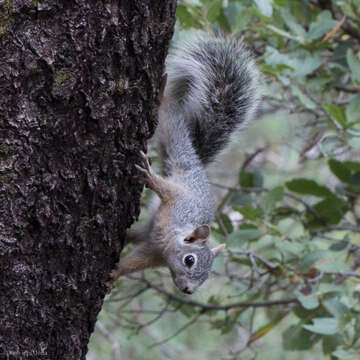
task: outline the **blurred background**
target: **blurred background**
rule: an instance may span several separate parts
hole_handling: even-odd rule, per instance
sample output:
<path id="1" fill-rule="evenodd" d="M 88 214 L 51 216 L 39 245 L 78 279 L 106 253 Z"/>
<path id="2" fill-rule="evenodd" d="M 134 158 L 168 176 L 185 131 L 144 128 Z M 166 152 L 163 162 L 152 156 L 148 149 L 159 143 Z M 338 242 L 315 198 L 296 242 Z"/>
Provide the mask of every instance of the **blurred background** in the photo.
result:
<path id="1" fill-rule="evenodd" d="M 216 259 L 211 278 L 194 295 L 186 296 L 176 291 L 166 269 L 149 270 L 118 280 L 117 287 L 106 299 L 90 342 L 87 360 L 207 359 L 308 360 L 339 359 L 360 359 L 360 200 L 360 0 L 178 0 L 177 23 L 173 43 L 197 31 L 220 32 L 243 40 L 253 53 L 258 67 L 262 74 L 260 89 L 263 95 L 261 107 L 256 117 L 246 130 L 236 135 L 231 146 L 208 171 L 219 205 L 213 226 L 211 242 L 215 245 L 226 241 L 227 251 Z M 140 221 L 146 217 L 146 204 L 150 194 L 144 189 L 143 206 Z M 150 152 L 155 168 L 157 163 L 156 147 L 150 145 Z"/>

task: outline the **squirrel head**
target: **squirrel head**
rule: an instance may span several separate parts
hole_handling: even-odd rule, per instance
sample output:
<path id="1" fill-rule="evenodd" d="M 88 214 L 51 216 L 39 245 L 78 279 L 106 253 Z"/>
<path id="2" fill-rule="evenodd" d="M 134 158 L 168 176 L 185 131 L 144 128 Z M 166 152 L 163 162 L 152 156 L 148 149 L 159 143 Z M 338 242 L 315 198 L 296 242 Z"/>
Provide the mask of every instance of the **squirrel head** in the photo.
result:
<path id="1" fill-rule="evenodd" d="M 193 230 L 188 236 L 180 236 L 178 235 L 176 240 L 171 242 L 165 251 L 166 253 L 167 264 L 169 268 L 174 282 L 179 290 L 187 294 L 192 294 L 209 276 L 214 258 L 225 248 L 225 244 L 222 244 L 215 248 L 210 249 L 208 245 L 208 240 L 210 233 L 210 229 L 208 225 L 202 225 Z"/>

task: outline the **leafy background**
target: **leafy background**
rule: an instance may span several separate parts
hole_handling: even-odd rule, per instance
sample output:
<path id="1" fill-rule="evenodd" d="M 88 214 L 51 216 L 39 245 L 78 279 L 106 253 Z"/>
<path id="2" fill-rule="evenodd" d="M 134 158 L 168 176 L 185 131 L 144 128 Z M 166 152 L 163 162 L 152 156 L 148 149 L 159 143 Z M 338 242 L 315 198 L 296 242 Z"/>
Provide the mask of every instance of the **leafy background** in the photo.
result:
<path id="1" fill-rule="evenodd" d="M 183 0 L 178 2 L 175 41 L 195 31 L 221 31 L 243 40 L 254 53 L 258 66 L 263 75 L 261 86 L 263 101 L 257 118 L 250 127 L 236 138 L 230 151 L 222 156 L 209 171 L 219 202 L 216 220 L 212 226 L 212 243 L 227 242 L 227 252 L 216 261 L 211 279 L 194 295 L 185 297 L 176 291 L 165 269 L 148 271 L 120 280 L 118 286 L 106 300 L 91 341 L 87 359 L 248 359 L 285 360 L 360 359 L 360 271 L 360 58 L 360 0 L 333 1 L 329 0 Z M 154 148 L 152 152 L 156 164 L 156 153 Z M 141 217 L 146 217 L 145 206 Z M 144 205 L 149 194 L 145 192 Z"/>

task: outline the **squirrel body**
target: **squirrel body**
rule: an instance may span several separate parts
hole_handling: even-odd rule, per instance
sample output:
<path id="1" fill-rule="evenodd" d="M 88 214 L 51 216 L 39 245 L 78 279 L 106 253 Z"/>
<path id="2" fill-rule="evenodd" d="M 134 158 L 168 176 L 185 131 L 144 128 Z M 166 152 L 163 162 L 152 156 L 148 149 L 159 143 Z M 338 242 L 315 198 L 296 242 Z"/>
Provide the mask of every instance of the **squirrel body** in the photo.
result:
<path id="1" fill-rule="evenodd" d="M 153 171 L 145 154 L 141 153 L 141 166 L 135 165 L 143 175 L 146 184 L 156 194 L 151 202 L 148 219 L 144 223 L 138 224 L 127 232 L 126 242 L 135 244 L 134 250 L 119 262 L 118 266 L 111 274 L 112 281 L 123 275 L 151 267 L 168 266 L 175 284 L 184 293 L 191 294 L 208 278 L 214 258 L 225 248 L 224 243 L 211 250 L 208 245 L 210 230 L 209 225 L 214 216 L 215 207 L 210 185 L 204 169 L 226 145 L 229 141 L 232 133 L 244 126 L 252 117 L 259 101 L 257 88 L 258 74 L 251 56 L 241 43 L 232 39 L 207 35 L 195 38 L 190 42 L 182 44 L 167 57 L 167 70 L 168 76 L 159 111 L 159 122 L 156 133 L 161 152 L 162 166 L 162 176 Z"/>

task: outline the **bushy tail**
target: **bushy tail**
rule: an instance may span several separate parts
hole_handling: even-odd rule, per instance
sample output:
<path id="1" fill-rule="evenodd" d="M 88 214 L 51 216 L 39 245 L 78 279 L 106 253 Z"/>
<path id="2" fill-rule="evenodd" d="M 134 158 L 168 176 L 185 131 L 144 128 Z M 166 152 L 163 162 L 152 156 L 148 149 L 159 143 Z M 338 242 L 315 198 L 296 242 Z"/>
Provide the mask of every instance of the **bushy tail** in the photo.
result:
<path id="1" fill-rule="evenodd" d="M 239 129 L 250 120 L 256 110 L 259 99 L 257 87 L 258 74 L 251 56 L 242 43 L 235 40 L 231 40 L 221 37 L 202 36 L 181 44 L 169 56 L 167 60 L 167 68 L 168 78 L 164 101 L 166 108 L 174 114 L 180 114 L 187 127 L 196 153 L 204 165 L 208 164 L 227 144 L 231 135 L 235 130 Z"/>

